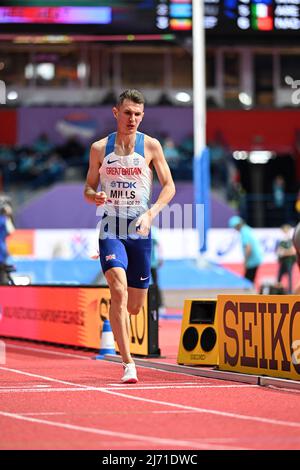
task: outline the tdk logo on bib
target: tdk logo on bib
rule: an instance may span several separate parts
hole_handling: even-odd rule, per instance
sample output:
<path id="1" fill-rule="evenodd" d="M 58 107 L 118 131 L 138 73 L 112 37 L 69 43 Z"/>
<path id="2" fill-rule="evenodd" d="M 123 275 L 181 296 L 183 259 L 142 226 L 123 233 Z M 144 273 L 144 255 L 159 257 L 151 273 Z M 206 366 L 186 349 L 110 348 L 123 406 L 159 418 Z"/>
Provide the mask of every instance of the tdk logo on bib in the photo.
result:
<path id="1" fill-rule="evenodd" d="M 136 189 L 136 182 L 118 181 L 112 181 L 110 185 L 113 188 L 131 189 L 133 188 Z"/>

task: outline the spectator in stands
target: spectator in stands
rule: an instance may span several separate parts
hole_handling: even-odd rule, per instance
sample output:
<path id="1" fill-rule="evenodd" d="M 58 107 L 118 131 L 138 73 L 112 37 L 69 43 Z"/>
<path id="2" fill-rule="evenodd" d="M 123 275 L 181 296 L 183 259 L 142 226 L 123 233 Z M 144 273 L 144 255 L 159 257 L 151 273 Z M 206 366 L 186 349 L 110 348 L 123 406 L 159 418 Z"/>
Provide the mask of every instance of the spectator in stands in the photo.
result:
<path id="1" fill-rule="evenodd" d="M 43 170 L 43 157 L 39 154 L 36 153 L 33 149 L 29 148 L 23 148 L 19 155 L 19 167 L 18 169 L 20 178 L 22 182 L 31 183 Z"/>
<path id="2" fill-rule="evenodd" d="M 166 159 L 171 170 L 172 169 L 176 169 L 179 165 L 180 158 L 180 154 L 172 138 L 171 137 L 167 137 L 164 142 L 163 145 L 163 151 Z"/>
<path id="3" fill-rule="evenodd" d="M 246 192 L 241 183 L 241 177 L 240 172 L 235 166 L 230 164 L 229 167 L 229 177 L 227 195 L 227 199 L 230 204 L 242 217 L 246 217 L 247 209 L 247 197 Z"/>
<path id="4" fill-rule="evenodd" d="M 2 190 L 3 188 L 6 192 L 9 188 L 11 175 L 14 170 L 15 170 L 16 166 L 15 159 L 15 155 L 13 149 L 8 146 L 4 145 L 0 147 L 0 185 Z"/>
<path id="5" fill-rule="evenodd" d="M 285 182 L 284 178 L 280 175 L 277 175 L 274 180 L 273 183 L 273 201 L 276 208 L 283 208 L 285 203 Z"/>
<path id="6" fill-rule="evenodd" d="M 45 133 L 41 133 L 38 137 L 33 143 L 32 148 L 35 152 L 45 155 L 49 154 L 54 149 L 54 145 L 50 142 L 48 135 Z"/>
<path id="7" fill-rule="evenodd" d="M 180 144 L 180 148 L 179 146 L 180 151 L 183 155 L 186 160 L 189 160 L 194 158 L 194 137 L 193 135 L 189 135 L 185 137 Z"/>
<path id="8" fill-rule="evenodd" d="M 75 136 L 68 138 L 66 143 L 59 148 L 58 151 L 61 157 L 70 165 L 75 166 L 79 166 L 86 165 L 86 162 L 84 162 L 85 148 Z"/>
<path id="9" fill-rule="evenodd" d="M 294 264 L 296 260 L 296 251 L 293 245 L 292 234 L 291 232 L 292 228 L 289 224 L 285 224 L 281 227 L 282 233 L 282 237 L 277 246 L 276 253 L 277 253 L 279 266 L 277 281 L 280 283 L 283 276 L 287 273 L 288 279 L 288 293 L 291 294 L 292 292 L 292 272 Z"/>
<path id="10" fill-rule="evenodd" d="M 262 262 L 262 249 L 259 242 L 256 237 L 252 228 L 247 225 L 241 217 L 236 215 L 231 217 L 228 222 L 229 227 L 239 231 L 241 239 L 242 247 L 244 255 L 245 272 L 244 277 L 248 279 L 254 283 L 256 276 L 258 268 Z"/>
<path id="11" fill-rule="evenodd" d="M 32 188 L 37 189 L 42 186 L 46 186 L 62 180 L 64 176 L 66 168 L 66 164 L 58 154 L 53 152 L 42 164 L 40 168 L 40 172 L 32 182 Z"/>
<path id="12" fill-rule="evenodd" d="M 7 236 L 14 231 L 14 226 L 12 220 L 12 207 L 7 197 L 2 195 L 0 198 L 0 284 L 7 284 L 7 279 L 5 267 L 7 261 L 8 253 L 6 241 Z"/>
<path id="13" fill-rule="evenodd" d="M 212 183 L 212 188 L 218 188 L 225 189 L 225 195 L 228 187 L 228 163 L 229 150 L 222 133 L 220 130 L 217 130 L 213 140 L 209 142 L 208 146 L 210 150 L 211 177 Z"/>
<path id="14" fill-rule="evenodd" d="M 296 227 L 293 236 L 293 244 L 295 248 L 296 252 L 296 260 L 300 271 L 300 222 L 299 222 Z M 296 288 L 293 294 L 300 295 L 300 283 Z"/>

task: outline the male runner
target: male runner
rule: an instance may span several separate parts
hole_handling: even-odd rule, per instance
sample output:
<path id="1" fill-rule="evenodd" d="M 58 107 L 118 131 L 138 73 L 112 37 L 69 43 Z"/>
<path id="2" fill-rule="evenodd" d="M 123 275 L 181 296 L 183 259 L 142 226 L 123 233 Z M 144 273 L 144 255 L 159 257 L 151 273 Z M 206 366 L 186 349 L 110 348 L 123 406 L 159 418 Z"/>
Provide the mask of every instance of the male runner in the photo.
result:
<path id="1" fill-rule="evenodd" d="M 101 265 L 109 286 L 111 295 L 111 303 L 109 315 L 114 336 L 119 348 L 124 368 L 123 383 L 137 383 L 136 368 L 129 349 L 129 314 L 138 314 L 145 301 L 150 280 L 151 267 L 150 263 L 151 249 L 151 223 L 156 216 L 169 202 L 175 194 L 175 186 L 160 144 L 157 140 L 137 131 L 144 115 L 144 97 L 138 90 L 126 90 L 120 95 L 118 103 L 112 110 L 117 122 L 117 132 L 92 144 L 90 154 L 90 159 L 84 194 L 87 200 L 104 208 L 104 215 L 101 223 L 99 244 Z M 150 208 L 152 183 L 152 167 L 154 167 L 162 188 L 157 200 Z M 98 192 L 99 181 L 102 191 Z"/>

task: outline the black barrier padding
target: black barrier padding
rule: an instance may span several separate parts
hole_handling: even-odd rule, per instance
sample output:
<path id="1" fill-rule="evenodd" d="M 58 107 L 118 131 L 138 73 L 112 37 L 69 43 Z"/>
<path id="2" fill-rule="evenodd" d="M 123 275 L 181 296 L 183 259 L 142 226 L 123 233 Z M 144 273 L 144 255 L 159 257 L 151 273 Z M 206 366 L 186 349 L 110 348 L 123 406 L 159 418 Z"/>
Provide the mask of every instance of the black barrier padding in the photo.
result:
<path id="1" fill-rule="evenodd" d="M 157 289 L 154 285 L 150 285 L 148 292 L 148 356 L 157 357 L 161 356 L 160 355 L 159 341 L 158 334 L 158 325 L 159 319 L 158 306 Z"/>
<path id="2" fill-rule="evenodd" d="M 203 330 L 200 340 L 200 344 L 203 351 L 207 352 L 211 351 L 214 347 L 216 343 L 217 337 L 217 335 L 214 328 L 210 327 L 208 327 Z"/>
<path id="3" fill-rule="evenodd" d="M 196 328 L 192 327 L 190 327 L 184 332 L 182 341 L 184 349 L 187 351 L 192 351 L 197 345 L 199 338 L 198 332 Z"/>

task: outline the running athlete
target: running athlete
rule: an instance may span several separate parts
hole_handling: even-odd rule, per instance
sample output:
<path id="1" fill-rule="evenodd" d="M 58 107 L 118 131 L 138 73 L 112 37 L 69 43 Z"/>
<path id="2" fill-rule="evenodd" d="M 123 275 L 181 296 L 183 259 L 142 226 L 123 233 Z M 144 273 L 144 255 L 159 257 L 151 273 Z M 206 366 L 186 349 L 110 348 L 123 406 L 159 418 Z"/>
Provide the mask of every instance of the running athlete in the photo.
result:
<path id="1" fill-rule="evenodd" d="M 100 260 L 111 294 L 111 303 L 109 315 L 114 337 L 118 345 L 123 362 L 124 374 L 121 380 L 125 383 L 136 383 L 138 379 L 135 365 L 130 353 L 129 342 L 129 314 L 136 315 L 144 304 L 150 280 L 151 270 L 151 223 L 156 216 L 169 202 L 175 194 L 175 186 L 160 144 L 157 140 L 137 131 L 144 116 L 144 97 L 138 90 L 126 90 L 120 95 L 118 103 L 112 110 L 117 122 L 117 132 L 92 144 L 90 152 L 90 159 L 84 194 L 86 199 L 98 206 L 102 206 L 104 214 L 102 219 L 99 238 Z M 162 188 L 157 200 L 151 207 L 152 167 L 154 167 Z M 101 191 L 97 191 L 100 181 Z"/>

